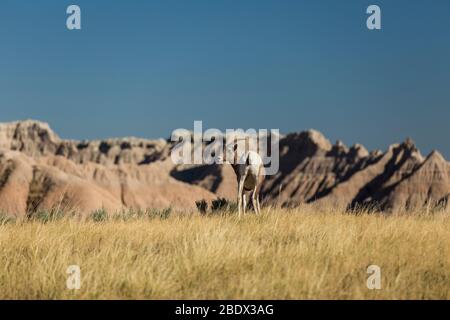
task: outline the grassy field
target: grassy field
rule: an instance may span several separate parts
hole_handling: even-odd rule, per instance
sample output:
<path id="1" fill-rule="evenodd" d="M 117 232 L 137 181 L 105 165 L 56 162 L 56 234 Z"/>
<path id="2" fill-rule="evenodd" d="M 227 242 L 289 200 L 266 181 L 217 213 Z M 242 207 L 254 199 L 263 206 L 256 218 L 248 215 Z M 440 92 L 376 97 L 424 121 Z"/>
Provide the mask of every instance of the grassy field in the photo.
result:
<path id="1" fill-rule="evenodd" d="M 172 214 L 168 211 L 150 215 L 126 215 L 107 219 L 102 212 L 84 221 L 75 218 L 45 219 L 34 221 L 5 221 L 0 226 L 0 299 L 270 299 L 450 299 L 450 214 L 392 216 L 336 213 L 334 209 L 321 209 L 305 206 L 297 209 L 266 209 L 260 217 L 250 214 L 239 220 L 232 214 L 204 216 Z M 366 285 L 368 265 L 378 265 L 381 269 L 381 290 L 369 290 Z M 66 286 L 68 265 L 79 265 L 81 269 L 81 289 L 69 290 Z"/>

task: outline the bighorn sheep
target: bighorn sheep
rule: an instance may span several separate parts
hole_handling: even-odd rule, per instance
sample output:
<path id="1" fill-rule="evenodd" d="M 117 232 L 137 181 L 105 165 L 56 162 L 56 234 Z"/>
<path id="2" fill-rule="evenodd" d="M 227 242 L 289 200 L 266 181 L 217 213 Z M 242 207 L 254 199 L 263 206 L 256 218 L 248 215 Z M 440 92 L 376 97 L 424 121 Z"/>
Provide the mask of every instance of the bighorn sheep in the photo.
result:
<path id="1" fill-rule="evenodd" d="M 246 192 L 252 192 L 252 203 L 256 214 L 260 214 L 261 209 L 260 202 L 260 195 L 261 187 L 265 177 L 264 165 L 259 153 L 252 151 L 245 151 L 242 155 L 238 162 L 238 143 L 234 143 L 227 146 L 226 149 L 225 154 L 230 153 L 234 155 L 234 161 L 227 161 L 226 156 L 220 159 L 230 163 L 236 175 L 238 184 L 238 207 L 239 217 L 241 217 L 242 210 L 245 216 L 247 204 Z"/>

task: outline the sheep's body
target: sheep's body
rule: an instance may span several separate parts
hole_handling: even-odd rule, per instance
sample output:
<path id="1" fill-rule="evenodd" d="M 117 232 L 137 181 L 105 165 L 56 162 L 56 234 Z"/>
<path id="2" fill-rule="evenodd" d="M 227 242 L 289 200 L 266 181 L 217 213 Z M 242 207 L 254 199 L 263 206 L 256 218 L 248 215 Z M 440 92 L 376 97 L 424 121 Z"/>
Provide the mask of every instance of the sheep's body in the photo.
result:
<path id="1" fill-rule="evenodd" d="M 262 160 L 258 153 L 251 151 L 243 155 L 242 159 L 236 163 L 231 164 L 237 177 L 238 187 L 238 204 L 239 216 L 241 216 L 242 210 L 245 214 L 247 204 L 245 192 L 252 191 L 252 203 L 256 213 L 260 214 L 260 204 L 259 195 L 262 183 L 265 177 L 263 161 Z"/>

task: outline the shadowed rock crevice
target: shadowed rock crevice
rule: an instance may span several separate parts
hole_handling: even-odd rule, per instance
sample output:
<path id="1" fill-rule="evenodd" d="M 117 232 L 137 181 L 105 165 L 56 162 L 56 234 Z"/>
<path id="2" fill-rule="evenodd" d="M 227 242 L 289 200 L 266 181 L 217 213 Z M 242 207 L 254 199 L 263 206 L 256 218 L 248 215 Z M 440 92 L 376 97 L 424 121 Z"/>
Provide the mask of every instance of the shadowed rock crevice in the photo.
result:
<path id="1" fill-rule="evenodd" d="M 377 207 L 381 209 L 386 209 L 387 204 L 386 197 L 394 190 L 397 185 L 411 177 L 414 173 L 422 164 L 422 158 L 414 144 L 409 138 L 405 142 L 396 147 L 391 148 L 392 150 L 392 156 L 386 164 L 382 173 L 369 182 L 362 188 L 359 191 L 350 204 L 348 209 L 353 209 L 357 207 L 365 207 L 367 206 L 372 208 Z M 405 166 L 409 161 L 409 166 Z"/>
<path id="2" fill-rule="evenodd" d="M 213 192 L 217 191 L 223 179 L 221 170 L 219 165 L 206 165 L 202 166 L 197 166 L 185 169 L 177 170 L 173 170 L 170 172 L 171 176 L 178 180 L 188 183 L 199 185 L 204 187 Z"/>
<path id="3" fill-rule="evenodd" d="M 33 177 L 29 185 L 28 196 L 26 203 L 26 210 L 29 217 L 33 215 L 39 208 L 43 202 L 50 189 L 52 185 L 52 181 L 44 174 L 40 172 L 38 168 L 33 168 Z"/>
<path id="4" fill-rule="evenodd" d="M 4 166 L 0 170 L 0 191 L 6 184 L 10 176 L 13 172 L 15 169 L 15 165 L 13 161 L 11 160 L 7 160 Z"/>

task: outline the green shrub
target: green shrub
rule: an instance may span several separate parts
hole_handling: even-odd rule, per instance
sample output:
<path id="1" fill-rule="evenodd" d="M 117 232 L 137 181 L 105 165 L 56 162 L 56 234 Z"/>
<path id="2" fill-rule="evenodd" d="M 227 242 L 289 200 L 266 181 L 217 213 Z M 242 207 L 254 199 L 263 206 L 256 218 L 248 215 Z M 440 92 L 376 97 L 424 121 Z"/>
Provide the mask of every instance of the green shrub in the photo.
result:
<path id="1" fill-rule="evenodd" d="M 217 199 L 212 201 L 211 208 L 211 213 L 214 214 L 224 214 L 236 212 L 238 208 L 237 203 L 235 202 L 230 201 L 224 198 L 219 198 Z"/>
<path id="2" fill-rule="evenodd" d="M 200 213 L 200 214 L 205 215 L 207 212 L 208 207 L 208 203 L 203 198 L 203 200 L 195 202 L 196 206 Z"/>
<path id="3" fill-rule="evenodd" d="M 30 220 L 37 221 L 44 223 L 46 223 L 59 220 L 65 217 L 66 215 L 65 211 L 55 209 L 51 209 L 49 210 L 40 210 L 36 212 L 30 216 Z"/>
<path id="4" fill-rule="evenodd" d="M 16 218 L 3 212 L 0 212 L 0 225 L 2 225 L 15 222 Z"/>
<path id="5" fill-rule="evenodd" d="M 100 209 L 91 213 L 90 218 L 95 222 L 102 222 L 107 220 L 108 218 L 108 214 L 106 210 L 104 209 Z"/>
<path id="6" fill-rule="evenodd" d="M 146 214 L 149 219 L 159 219 L 164 220 L 169 218 L 172 212 L 172 208 L 168 207 L 170 208 L 160 209 L 151 209 L 147 210 Z"/>

